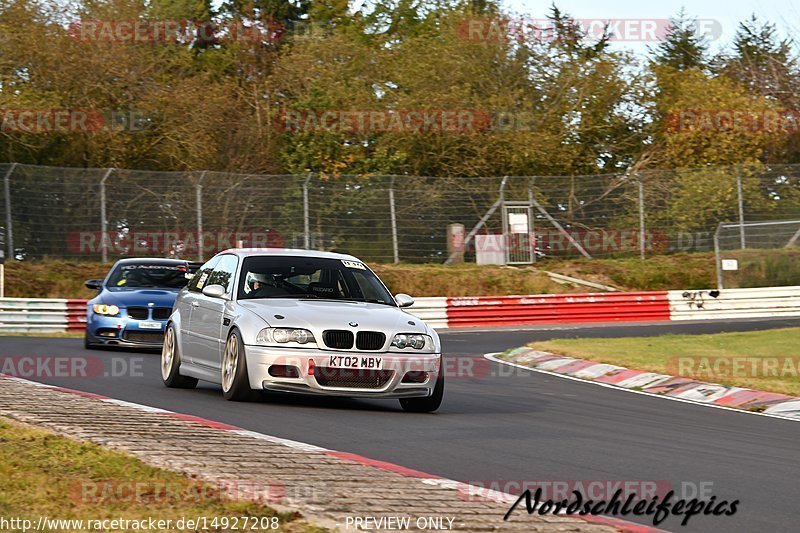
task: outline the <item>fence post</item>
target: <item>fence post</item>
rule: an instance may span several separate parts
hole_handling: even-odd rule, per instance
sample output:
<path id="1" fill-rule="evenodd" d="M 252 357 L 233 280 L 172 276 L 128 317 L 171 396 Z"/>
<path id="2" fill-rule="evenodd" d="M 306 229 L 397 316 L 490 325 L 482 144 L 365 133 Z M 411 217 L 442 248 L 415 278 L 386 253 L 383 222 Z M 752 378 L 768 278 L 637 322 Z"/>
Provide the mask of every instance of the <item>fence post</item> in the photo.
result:
<path id="1" fill-rule="evenodd" d="M 740 243 L 741 250 L 746 248 L 746 242 L 744 220 L 743 194 L 742 175 L 742 169 L 741 165 L 737 165 L 737 187 L 738 205 L 739 221 Z"/>
<path id="2" fill-rule="evenodd" d="M 109 240 L 108 236 L 106 204 L 106 193 L 105 182 L 115 169 L 109 167 L 100 182 L 100 198 L 101 234 L 100 238 L 101 248 L 101 262 L 104 264 L 108 262 L 108 244 Z"/>
<path id="3" fill-rule="evenodd" d="M 722 291 L 723 287 L 723 278 L 721 264 L 721 253 L 720 249 L 719 236 L 723 223 L 719 223 L 715 231 L 714 236 L 715 264 L 716 262 L 717 289 Z"/>
<path id="4" fill-rule="evenodd" d="M 204 250 L 203 227 L 202 195 L 203 181 L 207 171 L 203 170 L 200 175 L 195 186 L 196 206 L 196 222 L 197 230 L 198 262 L 204 262 Z"/>
<path id="5" fill-rule="evenodd" d="M 529 245 L 531 248 L 531 255 L 532 263 L 536 263 L 537 259 L 536 248 L 537 244 L 535 230 L 535 220 L 533 200 L 534 196 L 533 188 L 535 183 L 535 176 L 529 181 L 528 190 L 528 231 Z"/>
<path id="6" fill-rule="evenodd" d="M 309 183 L 312 177 L 312 173 L 308 173 L 303 185 L 303 200 L 304 222 L 304 249 L 310 249 L 310 231 L 309 208 L 309 202 L 308 189 Z"/>
<path id="7" fill-rule="evenodd" d="M 642 181 L 637 176 L 638 182 L 639 212 L 640 247 L 640 259 L 645 261 L 646 255 L 646 233 L 645 219 L 644 196 L 644 186 Z"/>
<path id="8" fill-rule="evenodd" d="M 395 204 L 394 186 L 395 176 L 392 176 L 391 179 L 389 191 L 390 211 L 393 249 L 393 259 L 395 264 L 400 263 L 399 254 L 397 226 Z"/>
<path id="9" fill-rule="evenodd" d="M 7 255 L 9 260 L 15 259 L 13 236 L 13 227 L 11 205 L 11 201 L 10 178 L 18 163 L 13 163 L 4 176 L 4 189 L 6 218 L 6 241 L 8 250 Z"/>

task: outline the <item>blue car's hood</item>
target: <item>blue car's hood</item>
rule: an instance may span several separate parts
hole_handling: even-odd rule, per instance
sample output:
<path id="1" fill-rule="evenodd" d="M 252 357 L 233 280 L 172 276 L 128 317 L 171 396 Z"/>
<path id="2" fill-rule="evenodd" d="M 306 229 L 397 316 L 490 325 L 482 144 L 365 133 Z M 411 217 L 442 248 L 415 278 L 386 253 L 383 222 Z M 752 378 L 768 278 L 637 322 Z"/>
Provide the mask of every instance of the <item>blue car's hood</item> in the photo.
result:
<path id="1" fill-rule="evenodd" d="M 141 306 L 145 307 L 152 303 L 156 307 L 167 307 L 172 308 L 175 302 L 179 289 L 161 289 L 153 288 L 131 289 L 111 289 L 105 288 L 99 298 L 103 303 L 116 305 L 120 307 Z"/>

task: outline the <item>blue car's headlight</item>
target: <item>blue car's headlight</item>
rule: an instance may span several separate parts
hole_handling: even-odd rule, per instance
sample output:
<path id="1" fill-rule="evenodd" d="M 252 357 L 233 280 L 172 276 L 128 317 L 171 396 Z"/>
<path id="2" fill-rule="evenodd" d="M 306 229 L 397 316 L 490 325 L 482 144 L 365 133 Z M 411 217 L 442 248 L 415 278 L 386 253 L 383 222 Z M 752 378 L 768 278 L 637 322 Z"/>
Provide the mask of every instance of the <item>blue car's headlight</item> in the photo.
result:
<path id="1" fill-rule="evenodd" d="M 106 316 L 115 316 L 119 315 L 120 311 L 119 307 L 115 305 L 99 304 L 93 304 L 93 310 L 95 314 Z"/>

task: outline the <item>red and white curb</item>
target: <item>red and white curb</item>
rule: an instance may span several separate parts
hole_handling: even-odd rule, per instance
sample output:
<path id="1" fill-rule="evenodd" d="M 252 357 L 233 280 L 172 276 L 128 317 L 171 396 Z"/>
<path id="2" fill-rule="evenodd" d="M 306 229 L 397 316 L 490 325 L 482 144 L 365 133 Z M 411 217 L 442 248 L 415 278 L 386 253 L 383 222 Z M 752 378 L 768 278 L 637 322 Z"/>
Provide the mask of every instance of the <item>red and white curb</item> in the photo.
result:
<path id="1" fill-rule="evenodd" d="M 522 346 L 505 354 L 508 359 L 498 358 L 499 353 L 485 354 L 485 358 L 498 363 L 573 380 L 629 392 L 749 414 L 800 421 L 800 397 L 699 381 L 685 377 L 629 369 L 621 366 L 562 356 Z"/>
<path id="2" fill-rule="evenodd" d="M 93 393 L 36 382 L 0 373 L 0 378 L 19 383 L 48 389 L 92 399 L 145 412 L 158 414 L 251 438 L 255 438 L 306 452 L 319 453 L 401 475 L 405 477 L 418 479 L 423 484 L 453 489 L 471 497 L 479 497 L 495 503 L 512 504 L 520 497 L 509 494 L 437 476 L 384 461 L 373 459 L 353 453 L 336 451 L 314 445 L 243 429 L 232 425 L 188 414 L 179 413 L 155 407 L 120 400 Z M 587 515 L 579 518 L 586 522 L 613 527 L 622 532 L 629 533 L 663 533 L 664 530 L 645 525 L 637 524 L 613 517 Z"/>

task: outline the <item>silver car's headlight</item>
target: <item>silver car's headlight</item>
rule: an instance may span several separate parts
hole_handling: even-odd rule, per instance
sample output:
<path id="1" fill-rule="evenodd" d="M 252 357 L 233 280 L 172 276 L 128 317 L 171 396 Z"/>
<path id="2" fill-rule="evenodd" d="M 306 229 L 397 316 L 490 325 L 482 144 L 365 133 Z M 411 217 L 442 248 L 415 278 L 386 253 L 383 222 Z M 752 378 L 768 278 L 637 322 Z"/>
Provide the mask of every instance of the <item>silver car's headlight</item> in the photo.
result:
<path id="1" fill-rule="evenodd" d="M 260 331 L 255 339 L 258 344 L 270 345 L 294 343 L 303 345 L 316 342 L 312 333 L 306 329 L 292 328 L 265 328 Z"/>
<path id="2" fill-rule="evenodd" d="M 106 316 L 114 316 L 118 315 L 120 311 L 119 307 L 115 305 L 99 304 L 93 304 L 93 310 L 95 314 Z"/>
<path id="3" fill-rule="evenodd" d="M 390 347 L 403 351 L 410 350 L 426 353 L 434 353 L 435 347 L 432 339 L 429 335 L 406 333 L 402 333 L 394 336 Z"/>

